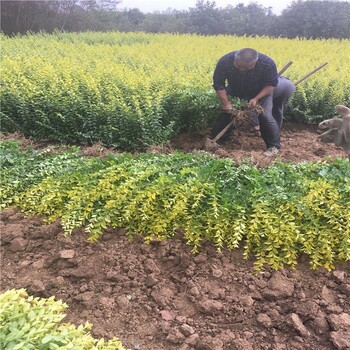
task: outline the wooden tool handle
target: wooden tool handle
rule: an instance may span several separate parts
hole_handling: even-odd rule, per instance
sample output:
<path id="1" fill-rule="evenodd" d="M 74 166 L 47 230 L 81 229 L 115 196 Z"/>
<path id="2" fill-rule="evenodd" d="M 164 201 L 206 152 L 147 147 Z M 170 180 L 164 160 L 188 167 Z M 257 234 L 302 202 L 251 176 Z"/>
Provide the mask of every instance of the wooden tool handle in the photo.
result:
<path id="1" fill-rule="evenodd" d="M 223 136 L 228 129 L 232 126 L 233 126 L 234 122 L 233 118 L 226 127 L 215 136 L 212 140 L 214 142 L 215 142 Z"/>
<path id="2" fill-rule="evenodd" d="M 290 66 L 290 65 L 294 62 L 290 61 L 279 71 L 281 72 L 278 72 L 278 76 L 281 76 Z"/>
<path id="3" fill-rule="evenodd" d="M 296 86 L 303 81 L 316 72 L 322 68 L 329 63 L 327 62 L 324 63 L 316 68 L 300 79 L 293 84 Z"/>

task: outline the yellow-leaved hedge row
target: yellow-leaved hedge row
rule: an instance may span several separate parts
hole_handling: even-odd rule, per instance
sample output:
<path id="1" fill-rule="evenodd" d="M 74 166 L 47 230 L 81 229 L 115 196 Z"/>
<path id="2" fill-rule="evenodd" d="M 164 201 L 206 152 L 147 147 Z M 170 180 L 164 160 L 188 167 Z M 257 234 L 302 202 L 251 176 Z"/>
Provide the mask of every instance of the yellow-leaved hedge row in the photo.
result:
<path id="1" fill-rule="evenodd" d="M 136 156 L 123 152 L 105 158 L 82 156 L 76 148 L 60 153 L 47 149 L 43 151 L 21 150 L 18 143 L 11 141 L 0 142 L 0 157 L 2 169 L 0 176 L 0 208 L 16 206 L 26 213 L 43 216 L 48 223 L 60 220 L 65 234 L 69 235 L 79 228 L 84 227 L 89 239 L 94 242 L 109 228 L 124 227 L 130 236 L 141 235 L 147 243 L 155 239 L 169 239 L 181 231 L 186 243 L 193 247 L 193 252 L 198 252 L 203 242 L 212 242 L 218 250 L 244 247 L 244 257 L 255 256 L 255 269 L 263 269 L 266 265 L 276 270 L 286 265 L 295 267 L 301 254 L 309 255 L 311 268 L 323 266 L 330 271 L 338 261 L 350 261 L 350 165 L 347 159 L 336 159 L 326 162 L 292 164 L 277 162 L 269 167 L 260 169 L 247 162 L 236 168 L 230 159 L 219 159 L 206 152 L 191 154 L 176 153 L 159 155 L 151 152 L 140 153 Z"/>
<path id="2" fill-rule="evenodd" d="M 227 52 L 244 47 L 252 47 L 274 59 L 280 70 L 290 59 L 294 63 L 284 74 L 294 82 L 322 63 L 328 62 L 327 66 L 299 85 L 286 110 L 286 117 L 299 120 L 318 121 L 335 115 L 334 106 L 338 104 L 350 105 L 350 67 L 347 59 L 350 55 L 350 40 L 315 40 L 260 37 L 206 36 L 167 34 L 123 33 L 114 32 L 106 33 L 87 32 L 78 34 L 74 33 L 41 34 L 11 37 L 1 36 L 1 108 L 2 130 L 11 132 L 19 131 L 28 136 L 62 142 L 74 142 L 87 143 L 100 141 L 105 144 L 128 149 L 141 148 L 151 144 L 162 142 L 181 130 L 192 130 L 204 126 L 214 118 L 220 106 L 212 86 L 212 74 L 218 59 Z"/>

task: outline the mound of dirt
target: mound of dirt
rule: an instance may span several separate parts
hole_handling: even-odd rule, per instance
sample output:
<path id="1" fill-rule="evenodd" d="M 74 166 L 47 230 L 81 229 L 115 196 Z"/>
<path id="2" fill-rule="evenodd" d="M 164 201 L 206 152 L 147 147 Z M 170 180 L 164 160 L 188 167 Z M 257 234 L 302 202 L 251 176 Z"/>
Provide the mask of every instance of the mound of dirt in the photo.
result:
<path id="1" fill-rule="evenodd" d="M 233 158 L 238 165 L 248 159 L 254 164 L 260 167 L 268 166 L 277 158 L 283 161 L 290 161 L 296 163 L 304 161 L 319 161 L 327 158 L 346 157 L 343 149 L 332 144 L 321 143 L 317 138 L 318 132 L 316 125 L 298 124 L 285 122 L 281 132 L 281 149 L 276 157 L 267 157 L 262 154 L 266 149 L 265 143 L 258 132 L 249 132 L 237 129 L 234 129 L 230 139 L 214 153 L 220 157 Z M 184 134 L 178 135 L 172 139 L 165 151 L 179 150 L 183 152 L 190 152 L 201 149 L 206 138 L 210 137 L 210 130 L 206 129 L 194 134 Z"/>
<path id="2" fill-rule="evenodd" d="M 1 292 L 13 288 L 26 288 L 29 293 L 41 297 L 55 296 L 69 304 L 65 320 L 77 325 L 89 321 L 93 324 L 93 335 L 97 337 L 118 337 L 128 349 L 155 350 L 184 350 L 319 349 L 350 349 L 350 262 L 339 264 L 332 273 L 322 269 L 315 271 L 309 269 L 307 257 L 302 257 L 296 270 L 265 271 L 254 273 L 251 261 L 243 260 L 241 249 L 230 252 L 224 250 L 220 255 L 211 244 L 204 244 L 198 255 L 191 254 L 191 248 L 184 243 L 180 233 L 174 239 L 162 242 L 155 241 L 148 245 L 144 244 L 141 238 L 128 239 L 126 233 L 121 229 L 108 230 L 98 243 L 88 243 L 85 234 L 79 229 L 70 237 L 64 237 L 59 221 L 49 225 L 44 225 L 40 218 L 32 216 L 26 217 L 11 208 L 1 212 Z"/>

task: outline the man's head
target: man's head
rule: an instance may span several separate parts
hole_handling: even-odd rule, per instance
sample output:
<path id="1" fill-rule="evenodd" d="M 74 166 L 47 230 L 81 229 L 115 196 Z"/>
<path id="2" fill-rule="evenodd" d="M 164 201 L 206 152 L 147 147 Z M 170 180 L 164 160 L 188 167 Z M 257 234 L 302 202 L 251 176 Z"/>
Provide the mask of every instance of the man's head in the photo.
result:
<path id="1" fill-rule="evenodd" d="M 255 50 L 251 48 L 243 48 L 236 52 L 234 62 L 234 67 L 243 72 L 253 69 L 258 59 L 258 52 Z"/>

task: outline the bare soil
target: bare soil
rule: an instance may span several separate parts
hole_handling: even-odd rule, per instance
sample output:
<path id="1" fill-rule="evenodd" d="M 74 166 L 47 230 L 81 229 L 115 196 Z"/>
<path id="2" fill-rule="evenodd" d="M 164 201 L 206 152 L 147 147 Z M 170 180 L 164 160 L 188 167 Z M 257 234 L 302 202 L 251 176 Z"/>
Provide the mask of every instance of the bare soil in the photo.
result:
<path id="1" fill-rule="evenodd" d="M 238 164 L 248 159 L 254 164 L 260 167 L 268 166 L 276 159 L 298 163 L 298 162 L 309 161 L 313 162 L 336 157 L 347 157 L 341 147 L 337 147 L 333 144 L 329 144 L 321 143 L 317 137 L 319 132 L 316 125 L 311 125 L 291 123 L 285 123 L 281 133 L 281 149 L 277 156 L 271 157 L 267 157 L 262 154 L 266 149 L 265 143 L 258 132 L 235 129 L 231 135 L 230 139 L 216 151 L 214 152 L 217 156 L 231 158 Z M 209 129 L 193 134 L 182 134 L 174 138 L 169 145 L 170 150 L 176 149 L 185 152 L 191 152 L 194 150 L 201 150 L 205 139 L 209 137 Z"/>
<path id="2" fill-rule="evenodd" d="M 98 243 L 88 243 L 82 228 L 69 237 L 65 237 L 59 221 L 46 226 L 40 217 L 27 216 L 10 207 L 2 212 L 0 218 L 1 242 L 1 291 L 13 288 L 26 288 L 30 294 L 43 297 L 55 296 L 68 304 L 66 320 L 77 325 L 88 321 L 93 324 L 92 334 L 97 337 L 110 338 L 117 335 L 128 349 L 155 350 L 203 350 L 318 349 L 350 349 L 350 262 L 339 263 L 331 273 L 322 269 L 314 271 L 309 268 L 307 256 L 302 256 L 296 269 L 268 270 L 254 273 L 252 260 L 244 260 L 241 249 L 217 253 L 214 247 L 205 243 L 198 255 L 193 255 L 190 247 L 185 244 L 180 231 L 173 239 L 163 242 L 155 241 L 147 245 L 139 238 L 129 239 L 123 229 L 109 229 Z M 282 148 L 278 158 L 295 162 L 304 161 L 318 161 L 328 157 L 345 156 L 342 150 L 332 145 L 319 143 L 316 138 L 316 129 L 311 126 L 286 125 L 282 134 Z M 259 166 L 268 165 L 272 160 L 261 155 L 265 148 L 260 136 L 236 131 L 232 138 L 215 154 L 232 158 L 239 163 L 247 158 Z M 170 152 L 176 149 L 188 152 L 200 149 L 208 134 L 207 130 L 194 135 L 179 135 L 167 145 L 150 148 L 157 152 Z M 99 144 L 82 150 L 85 155 L 103 156 L 109 152 Z M 27 145 L 41 146 L 27 140 Z"/>

